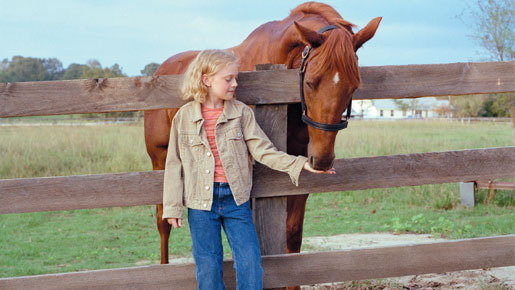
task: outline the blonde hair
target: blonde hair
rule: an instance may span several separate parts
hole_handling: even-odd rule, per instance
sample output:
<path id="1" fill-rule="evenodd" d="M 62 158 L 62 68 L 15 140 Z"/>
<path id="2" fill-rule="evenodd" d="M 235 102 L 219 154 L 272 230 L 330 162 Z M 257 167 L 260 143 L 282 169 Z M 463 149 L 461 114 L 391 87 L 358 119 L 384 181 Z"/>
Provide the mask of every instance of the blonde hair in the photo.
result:
<path id="1" fill-rule="evenodd" d="M 232 64 L 239 64 L 239 59 L 235 57 L 232 53 L 222 50 L 211 49 L 213 50 L 204 50 L 199 53 L 189 66 L 184 75 L 184 79 L 182 85 L 181 92 L 183 100 L 190 100 L 192 99 L 203 104 L 208 94 L 208 87 L 203 83 L 202 78 L 203 75 L 212 76 L 229 65 Z"/>

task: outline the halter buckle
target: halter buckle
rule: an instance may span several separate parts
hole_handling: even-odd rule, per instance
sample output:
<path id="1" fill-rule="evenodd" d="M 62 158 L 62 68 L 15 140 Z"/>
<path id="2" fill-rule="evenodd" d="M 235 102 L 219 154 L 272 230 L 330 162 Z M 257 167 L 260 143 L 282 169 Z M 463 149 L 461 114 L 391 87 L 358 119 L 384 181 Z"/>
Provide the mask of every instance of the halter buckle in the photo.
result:
<path id="1" fill-rule="evenodd" d="M 306 46 L 303 52 L 302 53 L 302 58 L 305 59 L 309 56 L 310 51 L 312 48 L 310 46 Z"/>
<path id="2" fill-rule="evenodd" d="M 306 46 L 303 52 L 302 53 L 302 57 L 300 71 L 299 71 L 302 75 L 305 71 L 306 67 L 306 61 L 309 56 L 309 55 L 311 48 L 310 46 Z"/>

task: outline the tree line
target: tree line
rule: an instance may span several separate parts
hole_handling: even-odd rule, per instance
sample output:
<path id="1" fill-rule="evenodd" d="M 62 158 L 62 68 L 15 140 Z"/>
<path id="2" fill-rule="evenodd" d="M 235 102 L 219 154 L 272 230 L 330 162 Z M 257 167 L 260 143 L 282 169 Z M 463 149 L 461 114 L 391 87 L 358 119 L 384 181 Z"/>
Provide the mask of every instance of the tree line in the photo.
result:
<path id="1" fill-rule="evenodd" d="M 66 80 L 100 78 L 124 77 L 128 76 L 123 72 L 121 67 L 116 63 L 109 67 L 103 67 L 98 60 L 92 59 L 83 64 L 73 63 L 64 69 L 62 62 L 56 58 L 36 58 L 19 56 L 15 56 L 10 60 L 5 57 L 0 64 L 0 82 L 16 82 L 39 81 Z M 140 71 L 142 76 L 148 76 L 153 75 L 159 64 L 155 63 L 148 64 Z"/>
<path id="2" fill-rule="evenodd" d="M 451 116 L 459 118 L 466 117 L 511 117 L 511 108 L 515 106 L 515 93 L 505 93 L 503 94 L 490 94 L 474 95 L 460 96 L 438 97 L 441 99 L 445 99 L 449 101 L 448 105 L 440 105 L 431 109 L 441 116 Z M 400 99 L 394 99 L 395 106 L 401 111 L 410 111 L 413 115 L 415 111 L 423 109 L 417 99 L 402 100 Z"/>

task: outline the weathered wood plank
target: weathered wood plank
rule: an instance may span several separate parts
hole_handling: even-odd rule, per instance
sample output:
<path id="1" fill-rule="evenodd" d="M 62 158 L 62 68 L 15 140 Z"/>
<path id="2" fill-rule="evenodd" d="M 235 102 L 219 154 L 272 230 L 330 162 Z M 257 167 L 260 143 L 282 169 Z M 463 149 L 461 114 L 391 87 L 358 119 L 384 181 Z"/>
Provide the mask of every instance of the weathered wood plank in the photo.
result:
<path id="1" fill-rule="evenodd" d="M 85 175 L 62 177 L 54 177 L 0 180 L 0 213 L 12 213 L 46 211 L 112 207 L 121 206 L 131 206 L 162 203 L 163 171 L 149 171 L 147 172 L 140 172 L 109 174 Z"/>
<path id="2" fill-rule="evenodd" d="M 274 189 L 279 188 L 282 194 L 288 195 L 303 192 L 311 193 L 369 189 L 374 188 L 384 188 L 430 184 L 450 183 L 471 181 L 485 179 L 497 179 L 493 177 L 485 177 L 490 175 L 499 176 L 498 178 L 515 177 L 515 147 L 479 149 L 456 151 L 424 153 L 344 159 L 335 160 L 334 167 L 337 173 L 333 175 L 315 174 L 304 171 L 301 173 L 299 187 L 297 188 L 286 178 L 280 177 L 278 173 L 270 171 L 265 172 L 255 177 L 254 184 L 255 196 L 272 196 L 276 194 Z M 475 175 L 485 176 L 483 178 L 474 178 Z"/>
<path id="3" fill-rule="evenodd" d="M 157 265 L 127 268 L 89 271 L 70 273 L 42 275 L 0 279 L 0 289 L 37 289 L 41 290 L 50 289 L 157 289 L 197 289 L 197 282 L 195 276 L 195 263 L 186 263 L 188 264 Z M 236 289 L 235 278 L 235 273 L 232 260 L 226 260 L 223 267 L 224 277 L 224 281 L 227 289 Z"/>
<path id="4" fill-rule="evenodd" d="M 363 89 L 357 90 L 353 97 L 357 99 L 377 99 L 434 96 L 463 95 L 481 93 L 492 93 L 513 92 L 515 88 L 515 61 L 507 62 L 467 63 L 434 64 L 426 65 L 385 66 L 375 67 L 364 67 L 360 68 L 363 81 Z"/>
<path id="5" fill-rule="evenodd" d="M 41 82 L 0 83 L 0 117 L 68 114 L 77 113 L 148 110 L 153 109 L 178 107 L 185 103 L 179 97 L 181 75 L 169 75 L 171 76 L 120 78 Z M 461 95 L 481 93 L 515 92 L 515 61 L 509 62 L 461 63 L 417 65 L 361 67 L 362 87 L 354 93 L 354 99 L 396 98 L 434 96 Z M 271 104 L 299 102 L 298 72 L 295 68 L 291 70 L 273 71 L 240 72 L 237 93 L 238 98 L 248 104 Z"/>
<path id="6" fill-rule="evenodd" d="M 264 278 L 264 287 L 268 288 L 323 283 L 434 273 L 515 265 L 515 235 L 472 239 L 403 246 L 358 249 L 332 252 L 312 253 L 266 256 L 263 257 Z M 180 265 L 162 265 L 117 269 L 8 278 L 0 279 L 0 289 L 144 289 L 195 289 L 194 264 L 182 264 Z M 228 289 L 235 289 L 232 261 L 228 260 L 224 262 L 224 279 Z"/>
<path id="7" fill-rule="evenodd" d="M 265 286 L 312 285 L 310 284 L 392 277 L 433 273 L 438 273 L 472 269 L 507 266 L 515 265 L 515 235 L 506 236 L 453 241 L 405 246 L 377 248 L 332 252 L 266 257 L 262 260 L 265 271 Z"/>
<path id="8" fill-rule="evenodd" d="M 265 169 L 254 175 L 253 197 L 280 196 L 296 194 L 353 190 L 446 183 L 515 177 L 515 147 L 496 148 L 386 156 L 344 159 L 335 160 L 336 175 L 322 175 L 305 172 L 301 174 L 299 187 L 294 186 L 286 174 Z M 60 177 L 0 180 L 0 213 L 11 213 L 125 206 L 157 204 L 162 202 L 162 193 L 163 171 L 148 172 Z"/>

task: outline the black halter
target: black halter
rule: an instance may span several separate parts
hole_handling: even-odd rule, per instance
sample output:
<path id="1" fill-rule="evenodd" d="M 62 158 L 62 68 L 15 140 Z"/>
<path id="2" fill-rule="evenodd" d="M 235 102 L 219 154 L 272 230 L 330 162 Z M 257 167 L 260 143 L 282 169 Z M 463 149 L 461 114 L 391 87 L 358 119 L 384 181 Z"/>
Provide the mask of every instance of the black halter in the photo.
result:
<path id="1" fill-rule="evenodd" d="M 341 119 L 340 123 L 336 124 L 327 124 L 319 123 L 313 120 L 307 116 L 307 107 L 305 103 L 304 91 L 303 87 L 304 79 L 304 75 L 307 63 L 306 62 L 309 56 L 310 52 L 312 48 L 308 44 L 305 48 L 302 54 L 301 66 L 299 71 L 300 79 L 300 93 L 302 109 L 302 121 L 307 124 L 315 128 L 327 131 L 338 131 L 347 128 L 349 120 L 351 116 L 351 112 L 352 96 L 349 102 L 347 109 L 347 113 L 345 119 Z M 318 33 L 320 34 L 328 30 L 334 29 L 338 27 L 333 25 L 329 25 L 319 30 Z"/>

